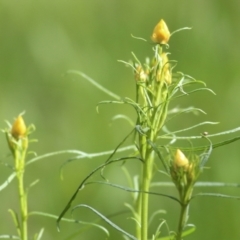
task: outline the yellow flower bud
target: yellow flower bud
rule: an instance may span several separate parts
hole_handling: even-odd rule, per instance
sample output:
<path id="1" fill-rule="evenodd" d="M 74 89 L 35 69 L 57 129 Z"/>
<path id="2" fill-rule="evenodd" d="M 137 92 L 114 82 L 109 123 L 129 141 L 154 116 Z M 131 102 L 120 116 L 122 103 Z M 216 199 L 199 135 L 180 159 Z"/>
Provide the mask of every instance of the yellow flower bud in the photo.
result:
<path id="1" fill-rule="evenodd" d="M 160 21 L 155 27 L 153 31 L 153 33 L 151 37 L 151 38 L 154 43 L 165 44 L 169 41 L 170 35 L 171 35 L 167 26 L 163 19 L 160 20 Z"/>
<path id="2" fill-rule="evenodd" d="M 167 54 L 163 52 L 161 55 L 162 65 L 161 63 L 162 67 L 162 68 L 159 69 L 157 73 L 156 79 L 159 83 L 159 81 L 164 81 L 169 85 L 171 84 L 172 80 L 172 74 L 171 70 L 170 65 Z"/>
<path id="3" fill-rule="evenodd" d="M 141 65 L 138 65 L 136 68 L 135 74 L 135 78 L 137 81 L 141 81 L 145 82 L 147 79 L 147 75 Z"/>
<path id="4" fill-rule="evenodd" d="M 20 138 L 25 136 L 26 135 L 26 131 L 27 129 L 24 121 L 21 115 L 20 114 L 14 122 L 12 126 L 11 133 L 13 137 L 17 140 Z"/>
<path id="5" fill-rule="evenodd" d="M 187 169 L 188 165 L 189 165 L 189 161 L 180 149 L 177 149 L 177 150 L 174 157 L 174 161 L 173 163 L 176 168 L 182 168 Z"/>
<path id="6" fill-rule="evenodd" d="M 170 65 L 168 57 L 166 53 L 162 53 L 161 55 L 163 62 L 163 73 L 164 81 L 169 85 L 171 84 L 172 80 L 172 75 L 170 67 Z"/>

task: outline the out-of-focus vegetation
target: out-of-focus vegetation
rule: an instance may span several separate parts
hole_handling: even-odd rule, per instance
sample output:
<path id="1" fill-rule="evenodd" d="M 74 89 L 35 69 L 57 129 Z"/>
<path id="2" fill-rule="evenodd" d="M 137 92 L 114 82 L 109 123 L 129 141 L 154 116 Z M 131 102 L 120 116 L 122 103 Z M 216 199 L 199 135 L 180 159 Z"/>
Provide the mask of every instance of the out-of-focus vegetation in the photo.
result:
<path id="1" fill-rule="evenodd" d="M 99 115 L 94 108 L 99 101 L 108 99 L 108 97 L 77 76 L 66 75 L 67 70 L 72 69 L 81 70 L 119 95 L 134 97 L 134 79 L 130 70 L 116 60 L 130 60 L 132 50 L 142 61 L 147 56 L 152 56 L 152 47 L 150 41 L 146 43 L 132 38 L 130 34 L 149 39 L 155 25 L 162 17 L 167 23 L 170 31 L 187 26 L 193 30 L 177 33 L 169 42 L 171 54 L 170 58 L 178 61 L 177 69 L 194 77 L 203 80 L 216 92 L 216 96 L 206 93 L 198 93 L 175 104 L 183 106 L 193 105 L 204 109 L 208 115 L 200 116 L 186 115 L 171 125 L 173 130 L 188 126 L 204 120 L 219 121 L 219 125 L 198 130 L 212 133 L 238 127 L 240 120 L 239 108 L 240 72 L 239 66 L 240 56 L 239 38 L 240 34 L 240 2 L 236 1 L 203 0 L 199 1 L 156 0 L 140 2 L 136 0 L 128 1 L 111 1 L 107 0 L 91 1 L 16 1 L 3 0 L 0 4 L 0 108 L 1 129 L 5 127 L 4 119 L 11 120 L 24 110 L 26 111 L 25 120 L 27 124 L 34 123 L 38 130 L 31 136 L 38 139 L 39 143 L 32 143 L 31 149 L 39 154 L 66 149 L 75 149 L 91 152 L 113 149 L 131 129 L 122 121 L 111 122 L 111 118 L 117 113 L 126 113 L 134 119 L 134 112 L 126 106 L 101 106 Z M 91 169 L 101 163 L 105 158 L 72 162 L 64 168 L 64 181 L 60 180 L 59 171 L 61 164 L 67 160 L 69 155 L 45 159 L 27 167 L 26 182 L 31 182 L 37 179 L 41 180 L 29 193 L 29 209 L 59 214 L 78 184 Z M 239 218 L 240 205 L 238 201 L 205 197 L 194 200 L 190 210 L 190 222 L 196 224 L 198 231 L 188 239 L 200 240 L 225 239 L 240 239 Z M 206 181 L 239 182 L 240 150 L 237 143 L 215 150 L 201 179 Z M 103 212 L 109 214 L 124 208 L 123 203 L 129 200 L 128 193 L 102 186 L 92 186 L 83 191 L 75 202 L 88 203 Z M 72 233 L 77 232 L 80 226 L 76 224 L 61 223 L 61 233 L 56 232 L 55 220 L 35 216 L 29 219 L 30 236 L 41 227 L 45 228 L 44 239 L 64 239 Z M 15 233 L 11 217 L 7 210 L 9 208 L 18 209 L 15 181 L 0 193 L 1 201 L 1 217 L 0 234 Z M 176 227 L 176 206 L 172 202 L 152 197 L 151 202 L 152 206 L 167 210 L 166 218 L 172 230 Z M 7 156 L 9 152 L 4 135 L 0 138 L 1 162 L 11 163 L 12 159 Z M 74 239 L 104 239 L 104 235 L 97 230 L 91 230 Z M 107 171 L 109 178 L 120 181 L 125 178 L 119 167 L 115 166 Z M 0 183 L 4 182 L 11 171 L 3 165 L 0 165 Z M 235 195 L 240 195 L 239 189 L 229 189 L 211 189 L 211 191 Z M 95 219 L 95 215 L 79 210 L 79 219 L 88 220 Z M 126 229 L 131 229 L 133 221 L 129 219 L 119 224 Z M 112 231 L 111 239 L 122 239 L 116 232 Z M 209 191 L 207 188 L 199 191 Z"/>

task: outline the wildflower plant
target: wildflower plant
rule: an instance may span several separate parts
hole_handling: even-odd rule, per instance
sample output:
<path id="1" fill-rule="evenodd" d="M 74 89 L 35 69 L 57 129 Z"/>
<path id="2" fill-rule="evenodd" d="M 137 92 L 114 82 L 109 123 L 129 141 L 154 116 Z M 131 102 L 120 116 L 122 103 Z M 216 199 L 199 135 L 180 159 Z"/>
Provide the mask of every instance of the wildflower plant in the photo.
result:
<path id="1" fill-rule="evenodd" d="M 73 154 L 79 153 L 79 151 L 69 150 L 60 151 L 48 153 L 43 155 L 37 156 L 35 152 L 29 151 L 29 144 L 37 141 L 29 138 L 29 136 L 35 131 L 35 127 L 33 124 L 26 126 L 23 116 L 21 112 L 12 124 L 7 121 L 8 127 L 2 131 L 5 133 L 8 146 L 11 152 L 11 156 L 13 157 L 13 164 L 0 162 L 12 170 L 12 172 L 8 178 L 0 186 L 0 191 L 2 191 L 9 186 L 11 182 L 15 179 L 17 180 L 17 192 L 19 203 L 19 210 L 13 209 L 10 207 L 8 211 L 11 215 L 16 229 L 16 234 L 0 234 L 0 239 L 15 239 L 26 240 L 30 239 L 39 240 L 43 238 L 44 228 L 40 228 L 39 232 L 29 237 L 29 221 L 30 217 L 34 215 L 47 217 L 48 218 L 57 219 L 59 216 L 52 214 L 43 212 L 35 211 L 29 211 L 28 207 L 29 197 L 29 193 L 30 189 L 38 183 L 39 179 L 34 180 L 32 183 L 28 184 L 25 183 L 25 177 L 27 166 L 36 162 L 55 155 L 66 154 Z M 63 221 L 71 222 L 75 222 L 74 220 L 65 218 L 64 217 Z M 33 155 L 31 159 L 28 158 Z"/>
<path id="2" fill-rule="evenodd" d="M 16 176 L 18 183 L 18 190 L 20 206 L 20 219 L 18 215 L 14 210 L 10 209 L 9 211 L 13 218 L 17 231 L 18 235 L 20 239 L 28 239 L 28 227 L 27 223 L 28 215 L 27 192 L 27 190 L 24 185 L 24 174 L 25 170 L 26 158 L 29 142 L 28 135 L 34 130 L 34 126 L 31 125 L 27 128 L 21 113 L 16 119 L 12 125 L 8 122 L 9 127 L 5 132 L 9 148 L 11 150 L 14 160 L 14 176 Z"/>
<path id="3" fill-rule="evenodd" d="M 214 93 L 211 89 L 207 88 L 205 83 L 183 73 L 174 71 L 177 62 L 169 58 L 169 48 L 168 41 L 173 34 L 169 30 L 165 22 L 161 20 L 154 29 L 151 38 L 153 44 L 153 57 L 143 63 L 133 54 L 133 61 L 128 62 L 120 61 L 132 68 L 136 87 L 136 100 L 127 97 L 123 98 L 105 88 L 82 72 L 70 70 L 69 74 L 76 74 L 84 78 L 100 90 L 106 93 L 112 99 L 100 102 L 98 106 L 104 104 L 125 104 L 131 106 L 135 111 L 136 115 L 135 124 L 126 116 L 120 115 L 116 116 L 128 120 L 132 126 L 131 132 L 118 144 L 114 150 L 98 153 L 88 153 L 77 150 L 71 150 L 48 153 L 41 156 L 35 156 L 27 162 L 29 142 L 28 136 L 34 129 L 34 125 L 26 126 L 21 113 L 14 123 L 4 130 L 14 161 L 13 172 L 0 187 L 1 192 L 13 179 L 17 177 L 20 211 L 9 210 L 13 218 L 18 235 L 0 235 L 1 238 L 28 240 L 28 220 L 31 215 L 40 215 L 57 220 L 57 229 L 61 231 L 60 222 L 62 221 L 86 224 L 100 229 L 109 235 L 109 231 L 97 222 L 85 222 L 73 219 L 68 219 L 64 217 L 68 210 L 74 211 L 79 208 L 85 208 L 94 212 L 97 216 L 122 234 L 124 239 L 143 240 L 180 240 L 194 232 L 195 226 L 189 223 L 189 207 L 193 198 L 204 195 L 209 196 L 240 199 L 240 196 L 229 196 L 221 194 L 207 193 L 199 193 L 194 195 L 194 189 L 199 185 L 204 186 L 204 183 L 198 182 L 198 178 L 202 173 L 214 148 L 228 144 L 240 139 L 237 137 L 213 144 L 211 138 L 216 136 L 229 134 L 240 130 L 240 128 L 214 134 L 203 133 L 196 136 L 178 136 L 180 134 L 204 125 L 217 124 L 213 122 L 204 122 L 175 131 L 169 131 L 168 123 L 175 120 L 181 114 L 198 112 L 203 113 L 201 109 L 193 107 L 183 108 L 170 108 L 170 103 L 174 103 L 175 100 L 192 94 L 196 92 L 206 91 Z M 106 161 L 94 169 L 83 179 L 59 216 L 53 214 L 34 211 L 28 211 L 28 189 L 24 183 L 24 174 L 28 165 L 44 158 L 60 154 L 75 154 L 62 167 L 75 160 L 80 160 L 86 158 L 92 159 L 102 156 L 106 156 Z M 92 183 L 103 184 L 132 193 L 132 204 L 124 204 L 129 210 L 135 223 L 135 230 L 130 233 L 114 223 L 110 217 L 106 216 L 89 205 L 81 203 L 72 207 L 73 202 L 78 194 L 83 194 L 85 188 Z M 176 220 L 178 224 L 177 229 L 169 230 L 167 235 L 162 234 L 162 226 L 167 224 L 165 220 L 159 221 L 158 226 L 154 232 L 150 231 L 149 225 L 154 217 L 161 212 L 161 200 L 155 212 L 151 213 L 149 209 L 149 198 L 153 195 L 174 201 L 180 207 L 180 213 Z M 104 169 L 116 163 L 122 163 L 121 168 L 124 172 L 129 182 L 129 187 L 110 182 L 104 176 Z M 131 176 L 124 163 L 132 161 L 141 166 L 137 177 Z M 178 193 L 178 197 L 163 193 L 164 186 L 174 187 Z M 153 178 L 155 174 L 164 175 L 169 178 L 169 182 L 160 181 L 154 183 Z M 92 181 L 91 177 L 99 172 L 104 181 Z M 193 142 L 198 139 L 205 141 L 205 146 L 196 146 Z M 41 239 L 43 232 L 43 228 L 33 238 L 37 240 Z M 178 145 L 182 141 L 186 141 L 191 146 L 185 147 Z M 133 138 L 132 145 L 126 146 L 126 141 Z M 118 152 L 122 154 L 128 151 L 130 153 L 117 158 Z M 156 185 L 159 190 L 155 192 L 151 188 Z M 207 182 L 208 187 L 216 184 Z M 67 239 L 71 239 L 77 234 L 75 233 Z M 221 182 L 220 186 L 227 186 Z M 37 181 L 29 185 L 34 185 Z"/>
<path id="4" fill-rule="evenodd" d="M 61 213 L 57 221 L 58 227 L 62 218 L 71 207 L 74 200 L 81 190 L 89 184 L 94 182 L 89 179 L 98 172 L 101 172 L 101 176 L 106 180 L 103 175 L 103 169 L 114 163 L 120 162 L 124 163 L 135 160 L 137 164 L 141 164 L 141 169 L 138 174 L 137 180 L 133 176 L 130 180 L 132 188 L 115 184 L 108 181 L 96 182 L 104 184 L 130 192 L 134 193 L 132 205 L 126 204 L 132 213 L 136 228 L 134 234 L 125 231 L 114 223 L 107 217 L 89 205 L 84 204 L 80 204 L 72 208 L 72 212 L 79 208 L 87 208 L 96 213 L 99 217 L 121 233 L 122 233 L 125 239 L 144 240 L 153 239 L 151 240 L 170 239 L 180 240 L 195 230 L 195 226 L 188 223 L 190 201 L 198 195 L 193 196 L 193 191 L 199 176 L 203 171 L 213 149 L 235 141 L 239 139 L 239 137 L 222 142 L 213 144 L 210 139 L 215 136 L 239 131 L 239 128 L 224 132 L 210 135 L 204 133 L 197 136 L 189 136 L 183 137 L 177 135 L 179 134 L 204 125 L 218 124 L 213 122 L 203 122 L 187 128 L 172 132 L 168 130 L 167 126 L 168 122 L 173 121 L 178 115 L 191 112 L 194 113 L 198 112 L 203 113 L 204 111 L 198 108 L 191 107 L 183 109 L 179 108 L 170 109 L 169 106 L 176 99 L 191 95 L 196 92 L 207 91 L 214 94 L 212 90 L 206 87 L 205 83 L 181 72 L 175 72 L 174 68 L 177 62 L 169 59 L 169 47 L 168 42 L 173 33 L 189 28 L 184 28 L 176 31 L 171 34 L 164 20 L 160 20 L 154 29 L 151 38 L 154 43 L 152 59 L 147 58 L 143 64 L 133 53 L 133 61 L 128 62 L 120 61 L 132 68 L 134 75 L 136 87 L 136 99 L 134 100 L 128 97 L 122 98 L 108 90 L 83 73 L 78 71 L 70 70 L 69 74 L 76 74 L 86 79 L 100 90 L 108 94 L 113 100 L 99 102 L 99 104 L 126 104 L 131 106 L 135 110 L 136 116 L 136 121 L 131 132 L 126 136 L 112 152 L 105 152 L 94 155 L 95 157 L 109 154 L 106 161 L 85 177 Z M 178 218 L 178 229 L 169 231 L 168 236 L 161 236 L 161 228 L 164 222 L 160 222 L 158 227 L 154 233 L 149 232 L 149 222 L 152 217 L 149 212 L 149 199 L 151 195 L 156 195 L 160 197 L 165 197 L 175 201 L 180 206 L 180 215 Z M 162 172 L 170 178 L 178 193 L 178 197 L 168 195 L 161 192 L 154 192 L 150 189 L 153 184 L 153 176 L 155 172 Z M 191 147 L 180 147 L 176 145 L 181 139 L 191 143 Z M 115 157 L 116 153 L 131 149 L 131 154 L 118 158 Z M 194 146 L 193 140 L 200 139 L 206 140 L 204 146 Z M 126 141 L 129 137 L 133 137 L 133 145 L 129 146 L 123 146 Z M 94 156 L 90 154 L 83 153 L 74 159 L 80 159 Z M 206 194 L 207 195 L 213 196 L 230 197 L 224 195 Z M 161 203 L 159 207 L 153 215 L 157 213 L 161 207 Z M 122 118 L 130 119 L 126 116 Z M 157 185 L 161 186 L 161 181 Z M 127 172 L 126 167 L 123 171 Z M 159 159 L 161 163 L 159 166 Z M 127 175 L 129 179 L 129 173 Z"/>

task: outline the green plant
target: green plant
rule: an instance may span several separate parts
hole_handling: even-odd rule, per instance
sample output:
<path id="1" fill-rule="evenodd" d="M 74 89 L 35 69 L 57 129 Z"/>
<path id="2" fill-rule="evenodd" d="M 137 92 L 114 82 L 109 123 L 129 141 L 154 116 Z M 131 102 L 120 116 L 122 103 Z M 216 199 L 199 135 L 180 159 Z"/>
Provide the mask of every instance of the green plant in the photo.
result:
<path id="1" fill-rule="evenodd" d="M 102 101 L 97 105 L 108 104 L 125 104 L 130 106 L 135 110 L 136 116 L 135 123 L 127 116 L 121 115 L 115 116 L 128 121 L 132 128 L 131 132 L 111 151 L 90 154 L 76 150 L 53 152 L 27 160 L 29 136 L 35 128 L 31 125 L 26 127 L 21 113 L 17 118 L 14 123 L 4 130 L 14 161 L 13 172 L 0 187 L 0 191 L 7 187 L 12 180 L 16 177 L 20 208 L 19 213 L 13 209 L 9 210 L 13 218 L 18 235 L 0 235 L 1 238 L 28 240 L 28 225 L 29 217 L 33 215 L 43 216 L 57 220 L 58 231 L 60 228 L 60 221 L 64 221 L 85 224 L 87 229 L 93 226 L 100 229 L 109 235 L 109 231 L 98 222 L 86 222 L 64 218 L 67 211 L 71 208 L 73 201 L 83 188 L 94 183 L 106 185 L 132 193 L 132 204 L 124 204 L 132 214 L 132 218 L 135 222 L 135 233 L 128 233 L 112 221 L 110 216 L 105 216 L 91 206 L 84 204 L 79 204 L 72 208 L 72 212 L 79 208 L 85 208 L 94 212 L 102 220 L 109 224 L 123 235 L 124 239 L 143 240 L 180 240 L 194 232 L 195 226 L 188 223 L 190 202 L 194 198 L 200 196 L 208 196 L 240 199 L 240 197 L 229 196 L 221 194 L 207 193 L 192 194 L 196 186 L 204 184 L 214 186 L 216 183 L 203 183 L 197 182 L 207 163 L 213 149 L 237 141 L 240 137 L 236 137 L 219 143 L 212 143 L 211 138 L 239 131 L 239 128 L 211 135 L 205 132 L 196 136 L 178 136 L 180 134 L 204 125 L 217 124 L 213 122 L 204 122 L 176 131 L 167 130 L 168 123 L 175 120 L 179 115 L 187 113 L 200 113 L 204 111 L 196 107 L 181 108 L 177 107 L 171 108 L 170 104 L 181 98 L 197 92 L 206 91 L 213 93 L 211 89 L 207 88 L 205 83 L 180 72 L 173 72 L 177 61 L 169 60 L 167 50 L 169 46 L 167 44 L 171 35 L 165 22 L 161 20 L 154 29 L 152 39 L 154 43 L 152 59 L 147 59 L 143 65 L 133 53 L 134 62 L 122 62 L 133 69 L 136 87 L 136 100 L 127 97 L 123 98 L 105 88 L 83 73 L 76 71 L 69 71 L 69 73 L 78 75 L 86 79 L 96 87 L 110 96 L 114 100 Z M 35 181 L 26 188 L 24 181 L 24 174 L 28 165 L 47 157 L 67 153 L 74 154 L 73 158 L 69 159 L 64 166 L 74 160 L 86 158 L 93 158 L 101 156 L 107 156 L 106 161 L 92 171 L 84 178 L 59 216 L 47 213 L 32 211 L 28 211 L 28 189 L 38 181 Z M 149 199 L 152 194 L 159 198 L 164 197 L 177 203 L 180 209 L 180 214 L 178 218 L 178 228 L 174 231 L 169 231 L 168 235 L 163 235 L 161 231 L 163 225 L 168 223 L 164 220 L 159 221 L 155 232 L 149 232 L 149 224 L 154 217 L 162 212 L 160 200 L 159 207 L 153 214 L 149 213 Z M 121 167 L 129 183 L 129 187 L 109 182 L 104 176 L 104 169 L 116 163 L 122 163 Z M 175 187 L 178 192 L 178 197 L 173 196 L 160 192 L 151 191 L 152 186 L 157 186 L 162 190 L 164 186 Z M 131 176 L 125 164 L 129 161 L 133 161 L 141 167 L 137 177 Z M 164 174 L 169 178 L 170 182 L 152 182 L 155 174 Z M 90 181 L 92 176 L 100 172 L 104 181 Z M 33 238 L 39 240 L 43 237 L 43 228 Z M 196 147 L 194 140 L 202 140 L 205 144 Z M 125 156 L 117 157 L 116 153 L 122 153 L 128 151 L 132 152 Z M 128 146 L 124 145 L 127 140 L 133 138 L 132 145 Z M 80 234 L 82 230 L 66 238 L 71 239 Z M 187 141 L 187 146 L 180 146 L 179 141 Z M 223 182 L 220 186 L 227 186 Z"/>
<path id="2" fill-rule="evenodd" d="M 29 215 L 28 208 L 28 201 L 27 197 L 29 188 L 36 184 L 37 181 L 33 182 L 28 188 L 25 187 L 24 180 L 24 176 L 26 164 L 26 157 L 28 153 L 28 149 L 29 143 L 28 135 L 35 129 L 33 125 L 31 125 L 27 128 L 23 119 L 22 114 L 20 114 L 16 119 L 12 125 L 8 123 L 9 127 L 3 131 L 5 132 L 9 148 L 11 151 L 14 160 L 14 164 L 13 168 L 14 172 L 7 180 L 7 184 L 11 182 L 11 179 L 15 177 L 17 178 L 18 189 L 19 205 L 20 203 L 19 215 L 16 210 L 8 209 L 11 214 L 17 231 L 18 236 L 0 236 L 0 238 L 12 238 L 26 240 L 28 239 L 28 219 Z M 44 230 L 40 230 L 39 234 L 36 234 L 35 239 L 40 239 L 40 238 Z M 4 188 L 2 186 L 1 190 Z"/>
<path id="3" fill-rule="evenodd" d="M 75 154 L 80 152 L 78 151 L 72 151 L 72 150 L 53 152 L 38 156 L 34 153 L 29 150 L 29 143 L 37 140 L 29 140 L 29 137 L 35 129 L 34 125 L 26 126 L 22 114 L 20 114 L 15 120 L 12 125 L 7 121 L 8 126 L 9 127 L 2 131 L 5 133 L 8 145 L 12 156 L 14 161 L 12 166 L 5 164 L 13 170 L 12 174 L 8 177 L 4 183 L 0 185 L 0 191 L 4 190 L 16 177 L 17 183 L 17 192 L 19 203 L 19 210 L 13 210 L 11 207 L 9 210 L 16 228 L 17 235 L 11 234 L 6 234 L 0 235 L 0 239 L 18 239 L 25 240 L 29 239 L 40 240 L 42 237 L 44 232 L 44 228 L 40 229 L 41 230 L 32 237 L 29 237 L 28 230 L 29 230 L 28 223 L 31 216 L 35 215 L 42 216 L 54 219 L 57 219 L 57 216 L 52 214 L 42 212 L 34 211 L 28 211 L 28 204 L 29 200 L 28 194 L 31 187 L 38 183 L 38 179 L 34 181 L 26 187 L 26 185 L 24 177 L 26 172 L 27 166 L 45 158 L 51 157 L 55 155 L 64 154 Z M 63 218 L 63 220 L 67 222 L 76 222 L 72 219 Z M 31 153 L 35 156 L 28 161 L 28 157 Z"/>
<path id="4" fill-rule="evenodd" d="M 86 184 L 94 183 L 90 179 L 96 172 L 100 171 L 103 178 L 103 169 L 112 164 L 119 162 L 135 161 L 141 163 L 141 169 L 138 174 L 138 182 L 131 177 L 126 168 L 124 168 L 130 184 L 131 188 L 119 185 L 105 181 L 96 183 L 107 185 L 134 193 L 132 205 L 126 204 L 130 210 L 136 223 L 136 228 L 135 235 L 129 234 L 89 205 L 81 204 L 74 207 L 72 211 L 80 207 L 89 208 L 103 220 L 122 233 L 126 239 L 145 240 L 149 239 L 156 240 L 161 240 L 173 239 L 180 240 L 191 233 L 195 230 L 195 226 L 188 223 L 190 201 L 198 195 L 193 196 L 193 190 L 199 176 L 203 171 L 210 156 L 213 149 L 235 141 L 239 139 L 239 137 L 218 143 L 213 144 L 210 139 L 217 135 L 223 135 L 240 130 L 238 128 L 227 132 L 208 135 L 206 132 L 195 136 L 178 136 L 179 133 L 183 133 L 203 125 L 217 124 L 213 122 L 203 122 L 174 132 L 166 129 L 167 124 L 172 121 L 181 114 L 188 113 L 203 113 L 204 111 L 198 108 L 190 107 L 183 109 L 176 107 L 170 110 L 169 105 L 176 100 L 183 97 L 188 96 L 196 92 L 207 91 L 214 94 L 212 90 L 206 87 L 205 83 L 180 72 L 174 72 L 176 61 L 168 60 L 168 41 L 171 35 L 167 26 L 162 19 L 153 30 L 152 41 L 156 44 L 153 48 L 153 57 L 151 60 L 147 58 L 144 64 L 133 54 L 134 62 L 122 62 L 133 69 L 136 86 L 136 99 L 134 100 L 127 97 L 122 98 L 101 86 L 96 82 L 82 72 L 74 71 L 69 71 L 69 73 L 78 75 L 84 78 L 101 90 L 108 94 L 114 100 L 103 101 L 98 104 L 126 104 L 131 106 L 136 112 L 136 120 L 135 124 L 126 116 L 119 116 L 129 121 L 132 126 L 132 131 L 119 144 L 112 152 L 105 162 L 90 173 L 80 184 L 57 220 L 58 224 L 67 211 L 70 209 L 73 201 Z M 160 236 L 161 232 L 161 228 L 164 222 L 160 222 L 158 227 L 154 233 L 149 234 L 149 199 L 150 195 L 156 195 L 168 198 L 179 204 L 180 212 L 178 227 L 177 231 L 170 231 L 168 236 Z M 179 198 L 162 193 L 150 191 L 153 175 L 159 170 L 170 178 L 178 192 Z M 134 150 L 130 155 L 118 158 L 115 158 L 115 154 L 120 151 L 129 150 L 130 147 Z M 176 144 L 181 140 L 185 140 L 190 143 L 190 147 L 181 147 Z M 193 140 L 200 139 L 205 141 L 205 146 L 194 146 Z M 126 140 L 133 136 L 133 146 L 122 147 Z M 210 194 L 206 193 L 201 195 L 209 195 L 219 197 L 230 197 L 219 194 Z M 87 155 L 81 155 L 76 158 L 78 159 L 91 156 Z M 162 162 L 160 167 L 158 163 L 159 159 Z M 160 210 L 156 209 L 156 214 Z M 158 183 L 161 187 L 161 182 Z"/>

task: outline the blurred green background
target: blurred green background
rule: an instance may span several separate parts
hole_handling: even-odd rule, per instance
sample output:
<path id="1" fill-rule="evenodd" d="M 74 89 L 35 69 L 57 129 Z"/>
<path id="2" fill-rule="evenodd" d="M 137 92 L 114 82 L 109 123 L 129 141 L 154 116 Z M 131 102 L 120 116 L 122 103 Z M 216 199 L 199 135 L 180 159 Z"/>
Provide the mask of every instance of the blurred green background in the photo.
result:
<path id="1" fill-rule="evenodd" d="M 146 56 L 152 56 L 152 45 L 132 38 L 130 34 L 149 39 L 154 26 L 162 18 L 166 21 L 171 31 L 187 26 L 192 27 L 192 31 L 184 31 L 174 35 L 170 42 L 171 59 L 178 60 L 177 70 L 205 81 L 209 87 L 216 92 L 216 96 L 206 92 L 199 93 L 174 103 L 180 107 L 193 106 L 203 108 L 208 114 L 198 117 L 188 114 L 173 122 L 170 129 L 175 130 L 207 120 L 220 121 L 219 125 L 209 126 L 196 130 L 192 134 L 198 134 L 202 131 L 213 133 L 230 129 L 239 126 L 240 56 L 240 5 L 239 1 L 210 0 L 192 1 L 188 0 L 114 1 L 107 0 L 73 1 L 53 0 L 32 1 L 0 0 L 0 129 L 6 128 L 5 120 L 12 121 L 22 111 L 26 111 L 24 117 L 27 124 L 34 123 L 37 129 L 31 137 L 37 139 L 39 143 L 33 143 L 30 148 L 39 155 L 57 150 L 74 149 L 90 152 L 96 152 L 113 149 L 129 131 L 130 127 L 123 121 L 111 122 L 111 118 L 118 113 L 128 114 L 135 120 L 135 113 L 129 106 L 102 105 L 99 114 L 94 110 L 98 101 L 110 99 L 105 94 L 100 92 L 81 77 L 65 75 L 66 71 L 72 69 L 81 70 L 109 89 L 121 96 L 134 98 L 134 81 L 131 70 L 116 60 L 130 60 L 132 50 L 142 62 Z M 26 182 L 30 183 L 36 179 L 41 180 L 29 193 L 29 210 L 43 211 L 58 215 L 61 211 L 80 182 L 92 169 L 107 159 L 106 158 L 90 159 L 72 162 L 64 168 L 64 181 L 60 180 L 59 171 L 61 165 L 72 155 L 61 155 L 37 162 L 26 169 Z M 240 239 L 239 217 L 240 203 L 235 200 L 205 197 L 196 199 L 192 202 L 189 222 L 197 225 L 197 231 L 186 239 L 200 240 L 225 239 Z M 199 179 L 203 181 L 239 182 L 240 156 L 239 142 L 214 150 L 208 165 L 209 167 Z M 109 214 L 125 208 L 123 202 L 130 202 L 130 194 L 104 186 L 92 185 L 82 191 L 74 203 L 85 203 L 97 208 L 102 213 Z M 56 232 L 55 220 L 35 216 L 30 218 L 30 237 L 42 227 L 46 228 L 43 239 L 64 239 L 72 233 L 78 232 L 80 225 L 61 222 L 61 233 Z M 17 209 L 16 182 L 14 181 L 0 193 L 1 206 L 0 234 L 16 234 L 8 208 Z M 161 198 L 151 197 L 151 210 L 158 208 L 167 210 L 167 214 L 160 217 L 167 219 L 171 231 L 176 229 L 178 213 L 177 204 Z M 106 169 L 106 177 L 117 183 L 127 183 L 119 165 Z M 73 239 L 105 239 L 105 235 L 100 230 L 92 229 Z M 0 139 L 1 162 L 12 163 L 9 152 L 3 133 Z M 131 232 L 135 223 L 127 215 L 112 220 Z M 239 188 L 206 189 L 202 188 L 195 191 L 220 192 L 225 194 L 240 195 Z M 95 219 L 95 215 L 84 210 L 77 210 L 74 215 L 77 219 L 88 220 Z M 12 170 L 0 164 L 0 183 L 4 182 Z M 123 239 L 121 235 L 112 230 L 110 239 Z M 174 189 L 156 189 L 156 191 L 176 194 Z M 134 165 L 128 164 L 133 174 L 137 172 Z M 218 142 L 221 138 L 213 140 Z"/>

